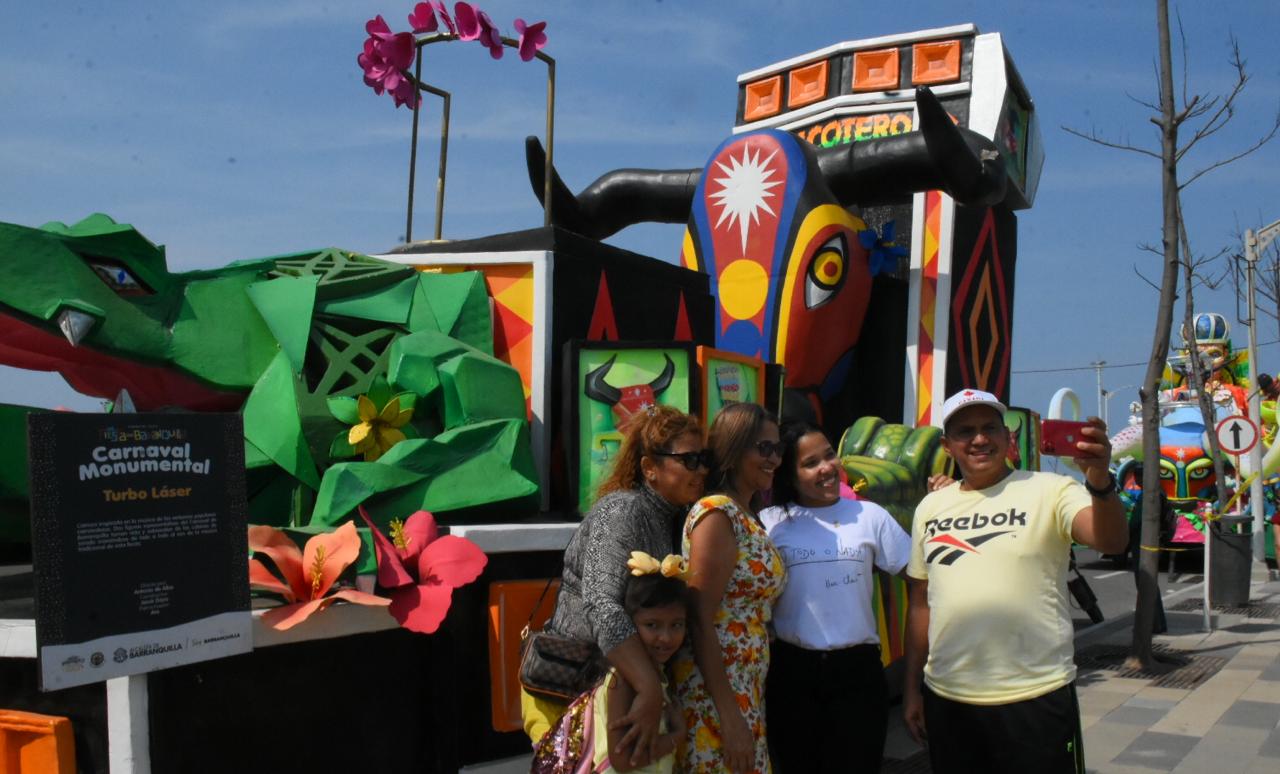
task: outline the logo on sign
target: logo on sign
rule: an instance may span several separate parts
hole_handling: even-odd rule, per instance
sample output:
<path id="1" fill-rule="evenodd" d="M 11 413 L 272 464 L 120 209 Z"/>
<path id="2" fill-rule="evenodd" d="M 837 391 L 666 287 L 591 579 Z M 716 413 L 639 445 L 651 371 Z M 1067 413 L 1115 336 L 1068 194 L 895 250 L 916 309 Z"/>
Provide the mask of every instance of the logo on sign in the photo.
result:
<path id="1" fill-rule="evenodd" d="M 794 131 L 796 136 L 806 140 L 812 144 L 827 147 L 906 133 L 913 130 L 913 118 L 911 112 L 897 112 L 836 118 Z"/>

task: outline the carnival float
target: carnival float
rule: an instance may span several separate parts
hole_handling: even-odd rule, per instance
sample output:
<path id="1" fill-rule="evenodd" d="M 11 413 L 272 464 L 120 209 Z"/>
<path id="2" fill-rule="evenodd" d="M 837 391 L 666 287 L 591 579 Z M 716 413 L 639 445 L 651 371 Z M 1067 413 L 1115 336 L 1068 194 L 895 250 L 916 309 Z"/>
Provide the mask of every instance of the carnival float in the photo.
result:
<path id="1" fill-rule="evenodd" d="M 1179 552 L 1204 545 L 1208 523 L 1219 515 L 1220 501 L 1236 503 L 1244 514 L 1252 513 L 1248 483 L 1253 475 L 1262 478 L 1265 516 L 1272 516 L 1280 486 L 1280 449 L 1275 445 L 1276 423 L 1274 396 L 1265 387 L 1273 382 L 1267 374 L 1260 372 L 1260 388 L 1249 383 L 1248 350 L 1233 346 L 1228 322 L 1220 313 L 1200 313 L 1193 316 L 1191 330 L 1181 328 L 1182 345 L 1170 353 L 1159 388 L 1160 436 L 1158 461 L 1162 494 L 1171 507 L 1172 522 L 1162 525 L 1161 548 Z M 1140 418 L 1140 404 L 1134 403 L 1126 426 L 1112 435 L 1113 467 L 1131 525 L 1141 520 L 1142 502 L 1143 429 Z M 1236 417 L 1247 417 L 1258 430 L 1263 451 L 1260 471 L 1250 470 L 1247 456 L 1220 453 L 1226 481 L 1218 481 L 1209 435 L 1219 425 Z M 1202 383 L 1209 398 L 1214 427 L 1207 427 L 1190 375 L 1193 346 L 1198 353 Z M 1248 404 L 1249 393 L 1255 389 L 1266 394 L 1259 416 L 1251 416 Z M 1073 395 L 1064 402 L 1057 396 L 1050 415 L 1061 414 L 1063 405 L 1079 407 Z M 1264 543 L 1267 556 L 1275 556 L 1272 530 L 1266 530 Z"/>
<path id="2" fill-rule="evenodd" d="M 526 140 L 527 177 L 546 214 L 543 226 L 459 240 L 411 241 L 374 255 L 331 247 L 175 273 L 144 230 L 102 214 L 37 227 L 0 223 L 0 363 L 60 373 L 77 391 L 109 401 L 110 413 L 97 438 L 137 438 L 136 422 L 207 413 L 234 416 L 242 427 L 225 491 L 244 490 L 238 564 L 249 643 L 234 656 L 188 663 L 156 661 L 103 682 L 84 677 L 114 667 L 98 652 L 60 662 L 74 686 L 52 691 L 39 623 L 57 589 L 41 572 L 51 500 L 42 445 L 20 443 L 27 431 L 73 422 L 22 406 L 0 406 L 0 536 L 8 557 L 34 556 L 28 599 L 6 604 L 0 706 L 69 719 L 80 770 L 190 771 L 250 768 L 453 772 L 525 752 L 515 673 L 522 627 L 546 619 L 537 594 L 560 571 L 560 554 L 613 456 L 625 418 L 655 402 L 706 416 L 733 401 L 756 401 L 785 417 L 815 418 L 837 439 L 850 484 L 907 525 L 929 474 L 947 470 L 934 420 L 945 394 L 966 385 L 1009 397 L 1017 212 L 1032 205 L 1043 159 L 1034 104 L 998 34 L 963 25 L 837 43 L 740 74 L 733 130 L 697 170 L 610 170 L 579 190 L 560 178 L 553 161 L 554 70 L 544 24 L 516 20 L 513 38 L 468 3 L 419 3 L 401 33 L 377 16 L 357 60 L 371 89 L 413 112 L 413 148 L 423 97 L 442 94 L 421 75 L 429 45 L 476 40 L 496 59 L 509 49 L 548 68 L 547 136 Z M 627 251 L 600 241 L 639 221 L 686 224 L 676 263 Z M 900 580 L 879 578 L 875 598 L 887 666 L 901 655 L 906 598 Z M 1038 465 L 1033 412 L 1014 409 L 1019 467 Z M 105 474 L 140 477 L 102 441 Z M 312 744 L 322 727 L 361 744 Z M 156 656 L 145 645 L 117 665 Z"/>

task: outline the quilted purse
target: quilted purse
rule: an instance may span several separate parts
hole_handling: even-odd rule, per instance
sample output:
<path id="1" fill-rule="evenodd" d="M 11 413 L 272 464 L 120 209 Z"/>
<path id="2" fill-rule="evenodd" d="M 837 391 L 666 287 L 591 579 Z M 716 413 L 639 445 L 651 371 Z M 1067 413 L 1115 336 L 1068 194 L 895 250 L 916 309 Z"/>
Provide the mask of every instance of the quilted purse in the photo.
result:
<path id="1" fill-rule="evenodd" d="M 550 586 L 549 580 L 522 633 L 519 679 L 523 688 L 532 695 L 563 703 L 569 702 L 594 685 L 604 674 L 601 655 L 595 643 L 583 641 L 544 631 L 531 631 L 532 622 Z"/>

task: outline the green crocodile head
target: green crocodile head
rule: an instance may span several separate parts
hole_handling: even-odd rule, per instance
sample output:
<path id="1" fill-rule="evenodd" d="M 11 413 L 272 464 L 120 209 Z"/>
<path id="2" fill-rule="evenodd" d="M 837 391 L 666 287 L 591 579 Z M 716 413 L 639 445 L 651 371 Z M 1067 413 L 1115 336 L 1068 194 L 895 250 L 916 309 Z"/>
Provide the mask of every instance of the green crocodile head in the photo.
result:
<path id="1" fill-rule="evenodd" d="M 197 410 L 235 409 L 242 404 L 250 388 L 278 350 L 275 340 L 243 290 L 271 270 L 271 260 L 234 264 L 218 270 L 172 273 L 166 267 L 164 247 L 155 245 L 128 224 L 118 224 L 106 215 L 94 214 L 71 226 L 55 222 L 36 228 L 0 223 L 0 363 L 23 369 L 57 371 L 80 393 L 111 399 L 126 389 L 140 411 L 174 406 Z"/>

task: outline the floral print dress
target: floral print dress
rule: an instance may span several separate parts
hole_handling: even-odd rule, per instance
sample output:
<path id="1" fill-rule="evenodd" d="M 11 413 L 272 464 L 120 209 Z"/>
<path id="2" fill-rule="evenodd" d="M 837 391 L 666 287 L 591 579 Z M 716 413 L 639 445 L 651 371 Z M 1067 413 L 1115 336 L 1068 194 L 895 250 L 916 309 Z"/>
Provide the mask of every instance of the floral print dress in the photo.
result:
<path id="1" fill-rule="evenodd" d="M 715 627 L 723 654 L 727 675 L 739 707 L 755 739 L 755 760 L 753 774 L 769 774 L 771 770 L 766 744 L 764 709 L 764 690 L 769 661 L 769 644 L 766 626 L 774 602 L 785 584 L 785 566 L 765 530 L 755 518 L 744 511 L 728 496 L 716 495 L 702 498 L 690 511 L 683 532 L 683 552 L 688 555 L 692 530 L 708 512 L 719 510 L 728 516 L 737 539 L 738 557 L 715 618 Z M 688 734 L 683 771 L 693 773 L 718 774 L 726 770 L 722 761 L 718 713 L 689 652 L 686 648 L 675 662 L 673 669 L 677 696 L 684 708 Z"/>

